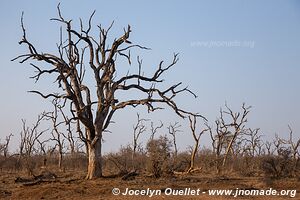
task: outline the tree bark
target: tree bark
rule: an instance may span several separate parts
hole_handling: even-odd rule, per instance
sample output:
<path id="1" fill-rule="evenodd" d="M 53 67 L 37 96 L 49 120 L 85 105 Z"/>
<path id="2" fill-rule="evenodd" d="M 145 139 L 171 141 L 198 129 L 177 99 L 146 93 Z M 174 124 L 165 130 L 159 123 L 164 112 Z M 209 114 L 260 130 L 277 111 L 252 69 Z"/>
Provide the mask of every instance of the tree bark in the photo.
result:
<path id="1" fill-rule="evenodd" d="M 187 173 L 190 173 L 195 167 L 195 159 L 198 149 L 199 144 L 199 140 L 196 140 L 195 143 L 191 156 L 190 164 L 190 168 L 188 169 Z"/>
<path id="2" fill-rule="evenodd" d="M 101 142 L 102 138 L 99 138 L 95 144 L 93 145 L 90 143 L 88 143 L 88 169 L 86 179 L 91 179 L 98 178 L 102 177 L 102 144 Z"/>

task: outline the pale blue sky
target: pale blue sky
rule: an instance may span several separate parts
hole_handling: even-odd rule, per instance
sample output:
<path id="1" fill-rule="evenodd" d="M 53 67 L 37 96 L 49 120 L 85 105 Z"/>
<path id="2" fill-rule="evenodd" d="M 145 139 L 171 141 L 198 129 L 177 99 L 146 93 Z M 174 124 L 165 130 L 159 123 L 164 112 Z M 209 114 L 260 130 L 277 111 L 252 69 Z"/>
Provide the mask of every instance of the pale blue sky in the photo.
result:
<path id="1" fill-rule="evenodd" d="M 75 23 L 80 18 L 87 19 L 92 11 L 97 10 L 93 22 L 107 26 L 114 20 L 113 38 L 125 28 L 129 23 L 133 30 L 130 41 L 150 47 L 151 51 L 143 51 L 139 53 L 144 60 L 145 68 L 156 66 L 161 59 L 171 60 L 173 52 L 180 52 L 180 61 L 168 75 L 170 84 L 181 80 L 200 97 L 196 100 L 189 96 L 181 96 L 178 100 L 178 104 L 182 107 L 205 115 L 212 124 L 225 101 L 236 110 L 244 102 L 254 107 L 249 117 L 249 126 L 253 128 L 260 127 L 266 139 L 272 138 L 275 132 L 283 136 L 287 131 L 288 123 L 293 129 L 296 137 L 300 137 L 300 123 L 299 119 L 300 107 L 300 1 L 292 1 L 172 1 L 73 1 L 61 1 L 61 8 L 65 18 L 73 18 Z M 49 103 L 38 96 L 25 92 L 37 88 L 46 91 L 51 84 L 45 81 L 37 84 L 27 77 L 33 75 L 33 70 L 28 63 L 23 65 L 9 61 L 15 56 L 25 51 L 17 44 L 21 37 L 20 21 L 21 11 L 25 12 L 24 18 L 29 39 L 42 51 L 55 52 L 59 34 L 59 27 L 57 23 L 50 22 L 50 18 L 57 16 L 56 6 L 59 1 L 41 1 L 35 0 L 21 1 L 12 0 L 0 2 L 0 23 L 1 31 L 0 44 L 1 80 L 0 89 L 1 93 L 0 106 L 1 110 L 0 121 L 0 139 L 11 132 L 18 136 L 21 129 L 21 118 L 25 118 L 32 122 L 38 113 L 49 108 Z M 111 128 L 113 133 L 105 136 L 104 151 L 114 150 L 120 146 L 129 143 L 132 136 L 132 125 L 135 120 L 135 110 L 127 109 L 122 113 L 118 113 L 115 118 L 116 123 Z M 169 111 L 152 114 L 154 122 L 162 120 L 167 124 L 176 120 L 187 124 Z M 184 132 L 180 134 L 180 149 L 184 150 L 192 142 L 192 138 L 184 124 Z M 203 143 L 208 146 L 209 142 L 206 138 Z M 249 42 L 253 46 L 247 46 L 244 42 Z M 228 43 L 239 44 L 230 46 Z M 207 46 L 212 42 L 213 46 Z"/>

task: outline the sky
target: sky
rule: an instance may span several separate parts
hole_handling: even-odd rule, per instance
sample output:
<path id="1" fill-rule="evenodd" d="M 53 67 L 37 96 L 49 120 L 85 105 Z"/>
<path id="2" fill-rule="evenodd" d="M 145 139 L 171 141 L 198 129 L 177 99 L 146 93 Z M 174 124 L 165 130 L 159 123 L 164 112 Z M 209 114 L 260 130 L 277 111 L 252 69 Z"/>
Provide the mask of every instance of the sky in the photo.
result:
<path id="1" fill-rule="evenodd" d="M 78 25 L 79 18 L 87 21 L 90 14 L 96 9 L 93 25 L 101 24 L 107 28 L 113 20 L 114 25 L 111 35 L 112 39 L 123 33 L 123 28 L 130 24 L 133 30 L 130 41 L 149 47 L 151 51 L 140 51 L 135 53 L 143 58 L 145 72 L 152 72 L 161 60 L 171 61 L 173 53 L 179 53 L 179 63 L 165 76 L 166 84 L 173 84 L 181 81 L 199 96 L 195 99 L 189 95 L 182 95 L 176 99 L 181 108 L 202 114 L 209 120 L 209 124 L 213 124 L 225 102 L 234 110 L 238 111 L 243 102 L 252 106 L 248 119 L 248 127 L 260 128 L 265 140 L 272 140 L 275 133 L 283 137 L 288 137 L 288 124 L 293 128 L 295 140 L 300 137 L 300 123 L 299 119 L 300 105 L 300 2 L 295 0 L 237 1 L 232 0 L 226 1 L 176 1 L 172 0 L 158 1 L 90 1 L 57 1 L 51 0 L 43 1 L 33 0 L 21 1 L 12 0 L 0 2 L 0 25 L 1 29 L 0 46 L 0 89 L 1 93 L 0 104 L 0 142 L 10 133 L 14 134 L 11 150 L 17 149 L 19 134 L 22 126 L 21 119 L 25 119 L 30 123 L 34 122 L 38 114 L 45 110 L 51 109 L 49 102 L 36 95 L 26 92 L 35 89 L 45 91 L 57 89 L 55 85 L 47 79 L 36 84 L 30 77 L 35 73 L 28 63 L 22 64 L 10 60 L 25 51 L 24 47 L 17 45 L 22 36 L 20 24 L 21 14 L 24 10 L 24 20 L 29 40 L 33 42 L 41 52 L 56 52 L 56 44 L 59 40 L 59 25 L 49 19 L 57 16 L 56 6 L 60 2 L 63 15 Z M 186 150 L 188 146 L 193 144 L 193 140 L 188 128 L 188 121 L 180 119 L 169 109 L 148 115 L 145 109 L 125 109 L 114 116 L 115 123 L 109 128 L 112 132 L 104 135 L 104 144 L 103 148 L 105 152 L 117 150 L 122 145 L 129 144 L 132 140 L 132 127 L 136 120 L 136 112 L 140 112 L 145 118 L 151 118 L 154 123 L 162 121 L 167 125 L 176 121 L 182 124 L 182 132 L 178 134 L 179 150 Z M 205 136 L 201 145 L 210 146 L 209 138 Z M 149 138 L 149 132 L 141 136 L 144 140 Z M 163 128 L 160 134 L 167 133 L 167 129 Z"/>

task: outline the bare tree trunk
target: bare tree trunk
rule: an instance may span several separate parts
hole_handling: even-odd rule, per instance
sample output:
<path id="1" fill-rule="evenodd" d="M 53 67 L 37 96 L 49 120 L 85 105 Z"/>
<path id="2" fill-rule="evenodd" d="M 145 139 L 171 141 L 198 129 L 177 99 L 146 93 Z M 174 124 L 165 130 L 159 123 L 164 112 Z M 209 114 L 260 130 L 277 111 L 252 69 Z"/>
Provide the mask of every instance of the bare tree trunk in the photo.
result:
<path id="1" fill-rule="evenodd" d="M 230 142 L 227 147 L 226 150 L 222 163 L 222 167 L 224 167 L 226 163 L 229 153 L 232 148 L 233 143 L 235 140 L 235 134 L 232 139 L 231 138 Z"/>
<path id="2" fill-rule="evenodd" d="M 195 144 L 191 155 L 190 166 L 190 167 L 187 172 L 188 173 L 189 173 L 193 170 L 195 169 L 195 159 L 198 149 L 199 144 L 199 140 L 195 140 Z"/>
<path id="3" fill-rule="evenodd" d="M 93 130 L 87 128 L 86 130 L 87 138 L 88 161 L 87 174 L 86 179 L 93 179 L 102 177 L 102 128 L 102 122 L 96 117 L 99 121 L 96 121 L 99 123 L 95 123 L 95 129 Z"/>
<path id="4" fill-rule="evenodd" d="M 101 138 L 99 138 L 97 142 L 93 145 L 89 143 L 88 146 L 88 170 L 87 174 L 86 179 L 91 179 L 95 178 L 102 177 L 102 154 L 101 150 L 102 150 Z"/>

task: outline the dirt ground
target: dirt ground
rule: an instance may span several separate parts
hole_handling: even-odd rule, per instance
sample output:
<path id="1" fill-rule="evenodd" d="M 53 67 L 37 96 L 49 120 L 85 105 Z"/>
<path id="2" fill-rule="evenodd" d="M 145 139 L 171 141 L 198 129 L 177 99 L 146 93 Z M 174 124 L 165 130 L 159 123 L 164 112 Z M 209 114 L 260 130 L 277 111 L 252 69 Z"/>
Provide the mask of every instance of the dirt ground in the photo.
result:
<path id="1" fill-rule="evenodd" d="M 30 183 L 18 182 L 18 177 L 27 178 L 15 173 L 8 173 L 4 172 L 0 173 L 0 199 L 76 199 L 102 200 L 111 199 L 185 199 L 232 199 L 234 196 L 212 196 L 208 195 L 208 190 L 215 189 L 266 189 L 272 188 L 278 190 L 297 190 L 297 194 L 294 198 L 279 195 L 275 196 L 239 196 L 234 199 L 274 199 L 278 200 L 283 199 L 300 199 L 300 183 L 299 179 L 283 179 L 277 180 L 267 179 L 263 177 L 258 178 L 246 177 L 217 177 L 201 174 L 189 175 L 155 179 L 143 176 L 137 176 L 132 180 L 123 180 L 119 177 L 110 178 L 108 177 L 95 180 L 84 180 L 84 172 L 69 171 L 69 172 L 54 173 L 58 176 L 52 179 L 43 179 L 43 181 Z M 152 197 L 139 195 L 138 196 L 122 195 L 112 195 L 112 188 L 119 188 L 121 193 L 125 192 L 126 188 L 139 190 L 144 189 L 158 190 L 162 191 L 161 195 L 153 196 Z M 171 188 L 175 190 L 189 188 L 206 192 L 206 194 L 201 193 L 199 196 L 183 195 L 166 195 L 167 188 Z"/>

